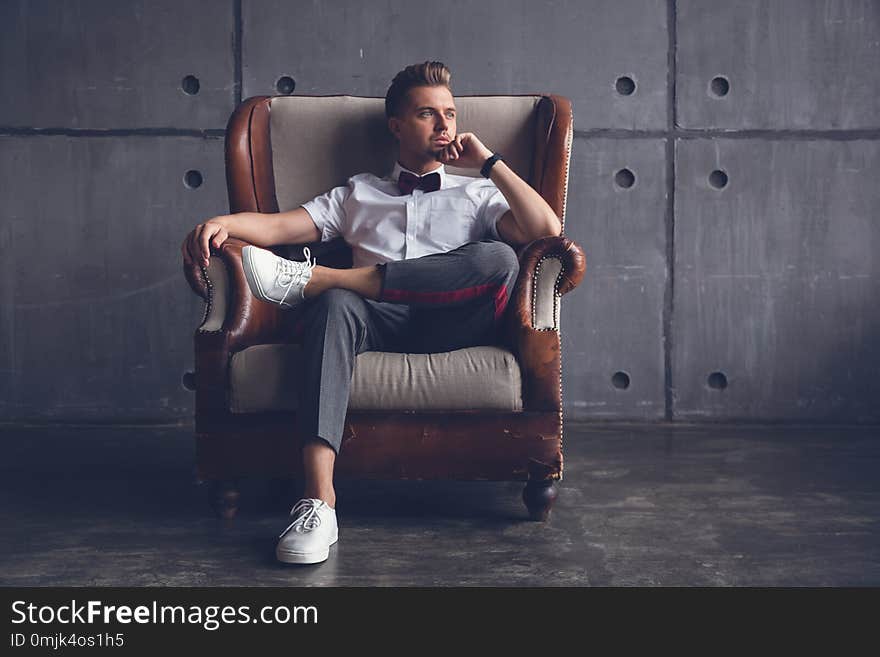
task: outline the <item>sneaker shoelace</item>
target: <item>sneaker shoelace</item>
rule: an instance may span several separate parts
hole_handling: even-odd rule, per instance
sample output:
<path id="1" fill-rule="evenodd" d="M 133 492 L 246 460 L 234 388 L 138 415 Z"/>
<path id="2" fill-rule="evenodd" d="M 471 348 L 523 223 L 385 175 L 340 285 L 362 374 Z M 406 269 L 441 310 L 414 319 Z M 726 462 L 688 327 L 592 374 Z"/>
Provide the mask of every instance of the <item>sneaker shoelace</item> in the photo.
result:
<path id="1" fill-rule="evenodd" d="M 304 499 L 296 503 L 291 512 L 292 521 L 279 536 L 280 539 L 292 529 L 301 533 L 310 531 L 318 527 L 322 521 L 318 513 L 318 508 L 321 502 L 311 499 Z"/>
<path id="2" fill-rule="evenodd" d="M 304 247 L 303 251 L 305 258 L 305 262 L 292 261 L 284 258 L 278 258 L 276 262 L 276 284 L 286 288 L 283 296 L 278 305 L 283 303 L 292 287 L 296 283 L 302 283 L 310 278 L 311 272 L 316 265 L 316 258 L 313 262 L 311 256 L 309 247 Z M 301 295 L 304 299 L 304 284 L 301 290 Z"/>

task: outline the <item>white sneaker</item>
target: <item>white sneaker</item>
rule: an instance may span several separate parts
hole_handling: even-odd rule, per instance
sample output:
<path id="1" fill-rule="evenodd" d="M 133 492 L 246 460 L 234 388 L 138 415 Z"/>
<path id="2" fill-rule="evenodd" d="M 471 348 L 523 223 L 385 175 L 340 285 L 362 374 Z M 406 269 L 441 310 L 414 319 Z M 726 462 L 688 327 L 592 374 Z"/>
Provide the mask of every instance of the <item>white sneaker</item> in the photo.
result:
<path id="1" fill-rule="evenodd" d="M 259 299 L 277 304 L 285 309 L 293 308 L 304 300 L 304 289 L 312 275 L 312 269 L 317 265 L 316 260 L 310 263 L 311 257 L 310 250 L 307 246 L 303 250 L 305 258 L 304 262 L 289 260 L 276 255 L 270 251 L 248 244 L 242 250 L 242 263 L 247 282 L 253 295 Z"/>
<path id="2" fill-rule="evenodd" d="M 335 509 L 322 500 L 311 498 L 299 499 L 292 509 L 290 515 L 291 524 L 280 534 L 275 556 L 279 561 L 287 563 L 309 564 L 323 561 L 328 558 L 330 546 L 338 541 L 338 527 Z"/>

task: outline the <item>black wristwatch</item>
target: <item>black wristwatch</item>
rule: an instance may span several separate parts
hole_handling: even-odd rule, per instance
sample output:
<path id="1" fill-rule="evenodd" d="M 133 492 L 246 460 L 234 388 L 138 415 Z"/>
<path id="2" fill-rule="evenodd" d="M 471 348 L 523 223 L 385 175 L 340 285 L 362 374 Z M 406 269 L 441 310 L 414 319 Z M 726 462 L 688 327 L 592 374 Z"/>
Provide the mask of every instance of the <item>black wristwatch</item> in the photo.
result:
<path id="1" fill-rule="evenodd" d="M 490 177 L 490 171 L 493 166 L 498 160 L 505 161 L 503 157 L 500 153 L 495 153 L 487 159 L 481 169 L 480 172 L 483 177 L 488 178 Z"/>

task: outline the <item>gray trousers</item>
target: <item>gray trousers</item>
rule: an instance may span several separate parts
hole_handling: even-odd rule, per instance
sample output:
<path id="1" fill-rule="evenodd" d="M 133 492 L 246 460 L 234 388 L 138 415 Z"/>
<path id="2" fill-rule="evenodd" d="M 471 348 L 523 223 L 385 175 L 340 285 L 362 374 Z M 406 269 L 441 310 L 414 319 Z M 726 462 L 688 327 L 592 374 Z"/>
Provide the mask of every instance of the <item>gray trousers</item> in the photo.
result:
<path id="1" fill-rule="evenodd" d="M 303 302 L 294 312 L 300 312 L 305 373 L 299 391 L 298 423 L 305 441 L 315 437 L 325 440 L 339 453 L 349 400 L 355 357 L 362 352 L 435 353 L 496 342 L 501 317 L 506 307 L 519 271 L 518 259 L 513 248 L 504 241 L 484 240 L 468 243 L 452 251 L 377 265 L 383 276 L 380 300 L 367 299 L 352 291 L 334 288 Z"/>

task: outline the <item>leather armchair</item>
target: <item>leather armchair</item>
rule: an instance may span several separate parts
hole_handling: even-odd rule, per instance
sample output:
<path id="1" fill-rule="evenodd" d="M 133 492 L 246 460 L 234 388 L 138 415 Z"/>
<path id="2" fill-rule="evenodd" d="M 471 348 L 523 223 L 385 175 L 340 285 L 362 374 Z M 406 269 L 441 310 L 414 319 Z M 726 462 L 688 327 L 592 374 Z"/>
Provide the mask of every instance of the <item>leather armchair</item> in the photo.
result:
<path id="1" fill-rule="evenodd" d="M 563 473 L 560 298 L 579 284 L 585 270 L 584 251 L 564 235 L 537 240 L 518 249 L 520 271 L 497 344 L 438 354 L 363 353 L 357 356 L 342 445 L 336 463 L 335 478 L 498 480 L 525 480 L 523 499 L 532 519 L 547 520 Z M 195 431 L 198 480 L 214 482 L 219 513 L 232 518 L 237 507 L 236 481 L 242 477 L 295 478 L 302 474 L 301 448 L 291 387 L 297 384 L 298 314 L 255 299 L 248 289 L 241 263 L 242 240 L 231 238 L 212 252 L 208 267 L 183 267 L 189 284 L 206 302 L 204 319 L 195 332 Z M 293 208 L 364 170 L 385 176 L 396 158 L 394 138 L 386 131 L 383 99 L 346 96 L 258 96 L 245 100 L 231 116 L 226 133 L 226 169 L 231 212 L 278 212 Z M 474 132 L 543 196 L 564 222 L 572 135 L 571 102 L 555 94 L 515 96 L 456 96 L 460 127 Z M 351 249 L 339 238 L 308 246 L 321 265 L 351 267 Z M 278 254 L 302 260 L 302 244 L 272 248 Z M 449 172 L 472 176 L 480 174 L 447 166 Z M 375 377 L 397 382 L 390 392 Z"/>

